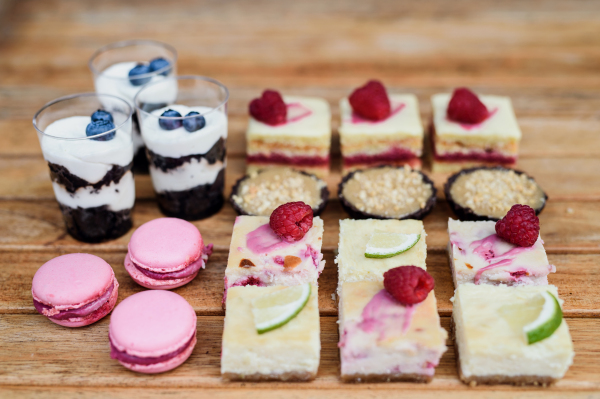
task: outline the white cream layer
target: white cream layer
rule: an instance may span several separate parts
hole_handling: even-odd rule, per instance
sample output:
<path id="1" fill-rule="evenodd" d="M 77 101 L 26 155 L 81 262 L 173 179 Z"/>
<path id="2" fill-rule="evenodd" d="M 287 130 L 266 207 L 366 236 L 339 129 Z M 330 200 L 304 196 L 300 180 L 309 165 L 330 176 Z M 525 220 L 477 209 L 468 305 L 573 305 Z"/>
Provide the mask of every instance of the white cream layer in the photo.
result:
<path id="1" fill-rule="evenodd" d="M 62 204 L 74 208 L 89 208 L 107 205 L 109 210 L 117 212 L 118 211 L 132 208 L 135 201 L 135 188 L 133 174 L 129 170 L 120 180 L 118 183 L 112 182 L 107 186 L 102 186 L 98 191 L 89 186 L 79 188 L 76 192 L 72 194 L 65 190 L 65 187 L 53 181 L 53 188 L 57 201 Z"/>
<path id="2" fill-rule="evenodd" d="M 193 159 L 177 168 L 163 172 L 161 169 L 154 167 L 151 163 L 150 170 L 153 186 L 156 192 L 160 193 L 170 191 L 184 191 L 200 185 L 211 184 L 215 182 L 220 171 L 225 167 L 225 163 L 219 161 L 214 164 L 210 165 L 205 158 L 201 158 L 201 160 Z"/>
<path id="3" fill-rule="evenodd" d="M 116 131 L 115 137 L 108 141 L 98 141 L 89 139 L 77 140 L 69 140 L 57 139 L 43 135 L 41 141 L 41 146 L 44 158 L 49 162 L 63 166 L 71 173 L 93 184 L 101 180 L 114 165 L 126 166 L 132 162 L 133 156 L 133 145 L 131 137 L 131 120 L 125 126 Z M 91 121 L 90 116 L 74 116 L 55 121 L 44 130 L 47 135 L 73 139 L 86 137 L 86 127 Z"/>
<path id="4" fill-rule="evenodd" d="M 148 149 L 155 153 L 164 157 L 178 158 L 183 156 L 207 153 L 220 138 L 227 139 L 227 118 L 225 114 L 217 110 L 207 107 L 188 107 L 184 105 L 173 104 L 166 107 L 153 111 L 151 115 L 140 116 L 144 119 L 140 121 L 143 139 Z M 183 127 L 173 130 L 165 130 L 160 127 L 159 122 L 159 116 L 169 108 L 178 112 L 183 116 L 192 111 L 198 112 L 204 116 L 206 121 L 205 127 L 197 131 L 190 133 Z"/>

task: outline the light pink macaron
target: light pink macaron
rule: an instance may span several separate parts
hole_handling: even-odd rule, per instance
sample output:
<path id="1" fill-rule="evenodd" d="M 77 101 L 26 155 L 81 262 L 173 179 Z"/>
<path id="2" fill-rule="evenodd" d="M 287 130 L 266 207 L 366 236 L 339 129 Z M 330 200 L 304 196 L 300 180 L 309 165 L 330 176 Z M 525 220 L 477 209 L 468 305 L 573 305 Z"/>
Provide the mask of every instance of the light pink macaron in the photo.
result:
<path id="1" fill-rule="evenodd" d="M 154 289 L 170 289 L 182 286 L 193 280 L 197 275 L 200 269 L 204 269 L 206 262 L 212 251 L 212 243 L 205 247 L 202 237 L 198 229 L 192 224 L 184 220 L 175 218 L 159 218 L 146 223 L 139 227 L 133 234 L 128 246 L 128 252 L 124 264 L 127 271 L 134 280 L 143 287 Z"/>
<path id="2" fill-rule="evenodd" d="M 41 314 L 48 317 L 54 323 L 68 327 L 79 327 L 91 324 L 106 316 L 114 307 L 117 301 L 119 285 L 115 277 L 112 267 L 102 259 L 93 255 L 81 253 L 75 253 L 57 257 L 42 265 L 35 274 L 32 283 L 32 295 L 35 308 Z"/>
<path id="3" fill-rule="evenodd" d="M 122 365 L 131 370 L 142 373 L 161 373 L 175 368 L 182 364 L 191 355 L 196 343 L 196 315 L 190 304 L 181 296 L 171 291 L 145 291 L 132 295 L 121 302 L 112 313 L 109 328 L 109 339 L 111 347 L 111 358 L 118 360 Z"/>

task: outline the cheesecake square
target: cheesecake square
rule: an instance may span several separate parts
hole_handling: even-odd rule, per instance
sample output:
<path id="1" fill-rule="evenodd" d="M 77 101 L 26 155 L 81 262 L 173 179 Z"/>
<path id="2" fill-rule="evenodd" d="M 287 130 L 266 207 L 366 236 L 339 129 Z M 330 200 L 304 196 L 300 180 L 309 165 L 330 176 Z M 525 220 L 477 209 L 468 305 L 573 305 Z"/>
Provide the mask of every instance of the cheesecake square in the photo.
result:
<path id="1" fill-rule="evenodd" d="M 433 159 L 432 166 L 433 172 L 453 172 L 469 167 L 499 165 L 513 167 L 517 160 L 519 145 L 522 135 L 509 97 L 493 96 L 479 96 L 479 98 L 487 108 L 490 114 L 488 118 L 479 124 L 466 124 L 452 121 L 447 118 L 447 110 L 451 97 L 450 93 L 432 95 L 433 122 L 431 128 L 432 155 Z"/>
<path id="2" fill-rule="evenodd" d="M 403 165 L 407 164 L 413 168 L 420 168 L 423 146 L 424 130 L 421 122 L 417 97 L 411 94 L 388 94 L 392 111 L 389 117 L 380 121 L 373 121 L 362 118 L 353 112 L 348 97 L 340 100 L 341 125 L 339 129 L 344 172 L 385 164 L 392 165 Z"/>
<path id="3" fill-rule="evenodd" d="M 450 218 L 448 222 L 448 231 L 449 237 L 448 252 L 455 288 L 464 283 L 485 284 L 505 284 L 510 286 L 529 285 L 548 285 L 547 275 L 556 271 L 554 266 L 549 263 L 541 238 L 539 238 L 532 247 L 519 247 L 504 240 L 495 234 L 495 221 L 459 221 Z"/>
<path id="4" fill-rule="evenodd" d="M 246 137 L 247 141 L 247 167 L 249 173 L 270 166 L 288 166 L 324 177 L 329 174 L 331 135 L 331 113 L 329 105 L 324 99 L 310 97 L 284 96 L 283 99 L 287 106 L 287 122 L 275 126 L 264 123 L 250 116 Z"/>
<path id="5" fill-rule="evenodd" d="M 563 377 L 572 362 L 574 356 L 573 345 L 567 324 L 564 318 L 556 331 L 547 338 L 529 345 L 522 328 L 532 320 L 522 317 L 522 310 L 538 298 L 541 292 L 547 291 L 558 298 L 557 289 L 554 285 L 509 287 L 505 285 L 477 285 L 468 283 L 457 286 L 453 302 L 453 317 L 459 375 L 463 382 L 473 385 L 479 384 L 548 385 Z"/>
<path id="6" fill-rule="evenodd" d="M 409 219 L 405 220 L 399 220 L 391 219 L 387 220 L 369 219 L 359 220 L 345 219 L 340 221 L 340 230 L 338 254 L 335 260 L 338 266 L 339 291 L 341 284 L 348 282 L 363 281 L 383 281 L 383 274 L 388 270 L 395 267 L 412 265 L 426 269 L 426 235 L 422 221 Z M 412 248 L 394 257 L 379 259 L 365 257 L 366 246 L 371 236 L 376 231 L 380 231 L 392 233 L 413 234 L 421 234 L 420 239 Z"/>
<path id="7" fill-rule="evenodd" d="M 247 286 L 232 287 L 228 293 L 222 345 L 221 374 L 225 380 L 259 381 L 270 380 L 293 381 L 307 381 L 315 378 L 318 369 L 320 357 L 320 323 L 318 305 L 318 287 L 313 283 L 310 297 L 306 305 L 292 320 L 280 327 L 262 334 L 257 333 L 253 317 L 251 301 L 256 298 L 286 288 L 282 286 L 265 287 Z"/>
<path id="8" fill-rule="evenodd" d="M 339 344 L 341 363 L 341 378 L 345 382 L 407 381 L 430 382 L 442 355 L 447 349 L 446 344 L 447 332 L 441 327 L 434 292 L 430 292 L 427 298 L 421 303 L 410 306 L 402 305 L 386 291 L 381 281 L 342 282 L 339 294 L 339 328 L 340 340 Z"/>
<path id="9" fill-rule="evenodd" d="M 301 240 L 292 243 L 284 241 L 273 232 L 269 225 L 269 217 L 263 216 L 238 216 L 234 224 L 227 266 L 225 272 L 225 297 L 230 287 L 251 285 L 256 286 L 291 286 L 309 282 L 315 284 L 325 265 L 321 251 L 323 234 L 323 220 L 319 217 L 314 217 L 312 226 Z"/>

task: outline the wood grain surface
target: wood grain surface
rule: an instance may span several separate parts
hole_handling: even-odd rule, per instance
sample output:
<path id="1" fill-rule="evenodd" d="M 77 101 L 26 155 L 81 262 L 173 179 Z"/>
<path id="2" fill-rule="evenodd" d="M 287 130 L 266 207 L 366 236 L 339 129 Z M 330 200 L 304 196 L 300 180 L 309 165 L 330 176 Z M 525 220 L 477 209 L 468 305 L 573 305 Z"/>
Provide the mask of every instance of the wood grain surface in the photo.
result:
<path id="1" fill-rule="evenodd" d="M 397 2 L 381 0 L 330 2 L 311 0 L 299 2 L 258 1 L 137 1 L 0 0 L 0 288 L 0 397 L 71 397 L 160 398 L 168 397 L 255 398 L 435 398 L 538 398 L 600 398 L 600 243 L 600 3 L 591 1 L 442 1 Z M 59 96 L 94 90 L 87 62 L 94 50 L 113 41 L 145 37 L 166 42 L 178 48 L 178 73 L 212 76 L 230 88 L 227 190 L 243 175 L 248 102 L 269 86 L 286 94 L 322 96 L 333 106 L 333 170 L 327 181 L 333 197 L 322 216 L 325 222 L 323 249 L 327 264 L 319 282 L 322 352 L 318 378 L 310 383 L 223 383 L 218 375 L 223 313 L 221 302 L 224 272 L 235 213 L 228 204 L 215 216 L 195 223 L 207 241 L 216 245 L 208 266 L 192 283 L 175 290 L 189 301 L 197 313 L 199 342 L 190 359 L 178 369 L 154 377 L 130 372 L 109 358 L 107 336 L 108 318 L 88 327 L 73 330 L 57 326 L 35 312 L 31 300 L 31 280 L 38 267 L 48 260 L 63 253 L 90 252 L 109 261 L 121 283 L 119 301 L 142 289 L 131 280 L 122 266 L 131 232 L 117 240 L 95 245 L 79 243 L 66 234 L 31 120 L 33 115 L 43 104 Z M 382 79 L 391 92 L 411 92 L 418 96 L 424 125 L 431 119 L 430 95 L 465 85 L 481 93 L 511 96 L 523 136 L 518 167 L 534 177 L 551 198 L 540 218 L 542 239 L 557 272 L 549 277 L 565 301 L 564 310 L 574 341 L 576 357 L 565 378 L 551 388 L 469 387 L 458 381 L 451 339 L 433 382 L 427 385 L 402 383 L 353 385 L 340 383 L 334 291 L 338 280 L 334 260 L 338 239 L 338 220 L 347 217 L 335 196 L 340 178 L 337 100 L 370 78 Z M 453 287 L 445 251 L 447 219 L 453 216 L 440 191 L 435 211 L 425 219 L 428 249 L 427 266 L 436 280 L 436 295 L 443 326 L 448 329 Z M 135 227 L 160 216 L 148 176 L 136 176 Z M 448 175 L 430 174 L 439 190 Z"/>

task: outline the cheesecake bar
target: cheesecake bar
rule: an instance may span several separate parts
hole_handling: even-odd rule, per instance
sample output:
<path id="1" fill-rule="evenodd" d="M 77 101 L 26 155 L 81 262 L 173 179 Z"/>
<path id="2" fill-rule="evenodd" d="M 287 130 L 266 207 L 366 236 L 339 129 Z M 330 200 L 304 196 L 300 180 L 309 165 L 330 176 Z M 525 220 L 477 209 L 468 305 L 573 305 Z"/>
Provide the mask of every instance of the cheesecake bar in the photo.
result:
<path id="1" fill-rule="evenodd" d="M 518 125 L 512 106 L 510 98 L 497 96 L 478 96 L 489 112 L 486 119 L 479 123 L 473 124 L 462 123 L 450 120 L 447 116 L 448 105 L 452 94 L 437 94 L 432 96 L 433 122 L 431 128 L 432 153 L 433 159 L 432 166 L 434 172 L 454 172 L 468 167 L 497 165 L 514 166 L 517 160 L 521 131 Z"/>
<path id="2" fill-rule="evenodd" d="M 285 288 L 281 286 L 266 287 L 246 286 L 231 287 L 227 298 L 222 345 L 221 366 L 221 373 L 224 379 L 231 380 L 258 381 L 266 380 L 305 381 L 313 379 L 316 375 L 318 369 L 320 356 L 320 323 L 318 305 L 318 290 L 316 284 L 313 284 L 308 302 L 297 316 L 282 326 L 266 333 L 258 334 L 254 322 L 251 303 L 253 299 Z"/>
<path id="3" fill-rule="evenodd" d="M 248 285 L 259 286 L 290 286 L 308 282 L 315 283 L 325 265 L 321 251 L 323 232 L 323 220 L 318 217 L 314 217 L 312 226 L 301 240 L 293 242 L 288 242 L 283 240 L 275 234 L 269 225 L 269 217 L 263 216 L 238 216 L 235 220 L 231 242 L 227 267 L 225 271 L 225 289 L 224 302 L 228 291 L 231 287 Z"/>
<path id="4" fill-rule="evenodd" d="M 391 107 L 391 113 L 387 118 L 377 121 L 365 119 L 353 112 L 348 97 L 340 100 L 341 125 L 339 129 L 344 172 L 383 164 L 392 165 L 402 165 L 407 164 L 414 168 L 420 168 L 423 143 L 424 132 L 420 117 L 417 97 L 411 94 L 390 94 L 389 98 Z"/>
<path id="5" fill-rule="evenodd" d="M 459 375 L 462 381 L 471 385 L 504 383 L 516 385 L 532 384 L 537 385 L 545 385 L 550 384 L 563 377 L 572 362 L 574 356 L 573 345 L 567 324 L 563 319 L 557 330 L 548 337 L 529 345 L 522 328 L 536 316 L 528 311 L 532 303 L 539 299 L 541 292 L 548 292 L 558 299 L 556 286 L 523 286 L 519 287 L 476 285 L 468 283 L 457 286 L 453 303 L 453 317 Z"/>
<path id="6" fill-rule="evenodd" d="M 394 267 L 412 265 L 426 269 L 426 234 L 421 220 L 379 220 L 373 219 L 359 220 L 345 219 L 340 221 L 339 252 L 335 260 L 338 265 L 338 294 L 343 283 L 359 281 L 383 281 L 383 274 L 388 270 Z M 407 234 L 420 234 L 420 239 L 412 248 L 396 256 L 380 259 L 364 257 L 366 246 L 371 236 L 376 231 Z"/>
<path id="7" fill-rule="evenodd" d="M 547 274 L 555 272 L 555 266 L 549 264 L 542 240 L 539 237 L 532 247 L 519 247 L 504 240 L 495 234 L 495 221 L 468 221 L 464 222 L 449 219 L 448 226 L 449 241 L 448 246 L 449 259 L 452 271 L 455 287 L 466 283 L 483 284 L 530 285 L 548 285 Z"/>
<path id="8" fill-rule="evenodd" d="M 434 292 L 430 292 L 424 301 L 415 305 L 405 306 L 392 297 L 385 289 L 382 281 L 342 282 L 340 292 L 339 315 L 341 378 L 345 382 L 412 381 L 427 382 L 431 380 L 442 355 L 446 350 L 447 333 L 440 325 Z"/>
<path id="9" fill-rule="evenodd" d="M 248 173 L 270 166 L 290 166 L 323 177 L 329 174 L 331 131 L 331 114 L 329 104 L 324 100 L 319 98 L 286 96 L 282 97 L 287 107 L 287 114 L 285 122 L 273 125 L 262 122 L 250 116 L 246 137 L 247 141 L 247 161 Z"/>

